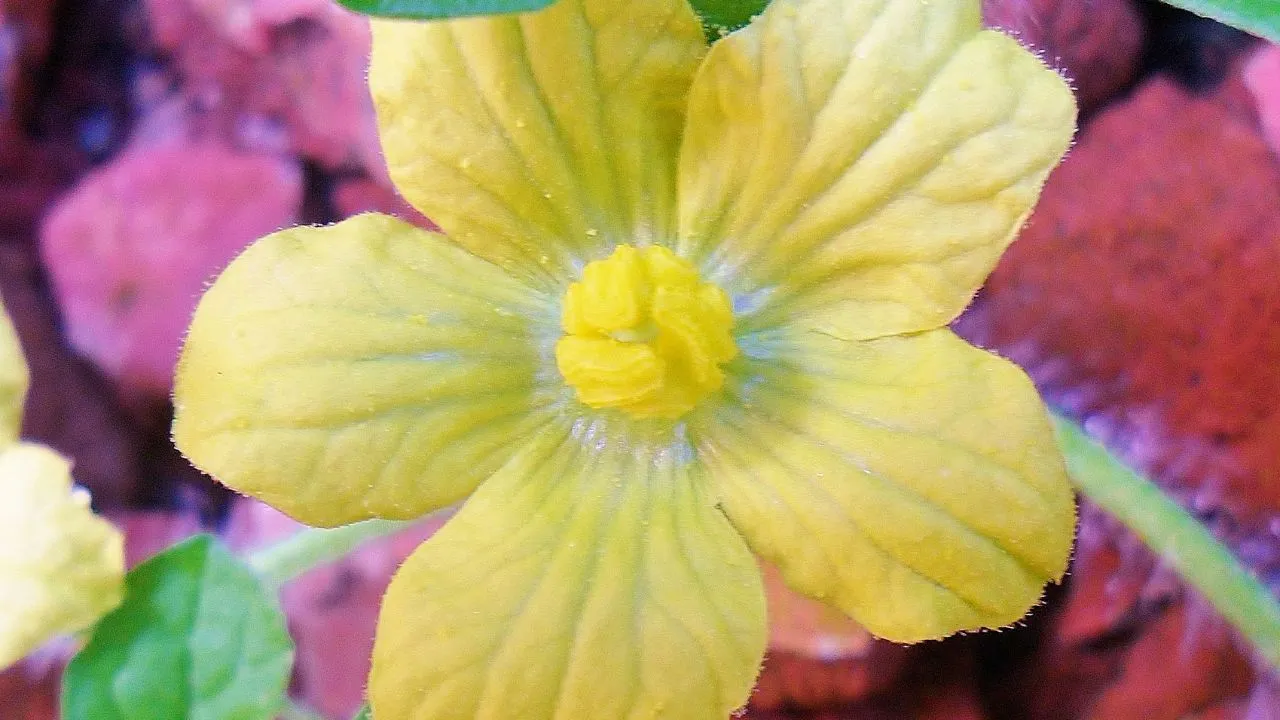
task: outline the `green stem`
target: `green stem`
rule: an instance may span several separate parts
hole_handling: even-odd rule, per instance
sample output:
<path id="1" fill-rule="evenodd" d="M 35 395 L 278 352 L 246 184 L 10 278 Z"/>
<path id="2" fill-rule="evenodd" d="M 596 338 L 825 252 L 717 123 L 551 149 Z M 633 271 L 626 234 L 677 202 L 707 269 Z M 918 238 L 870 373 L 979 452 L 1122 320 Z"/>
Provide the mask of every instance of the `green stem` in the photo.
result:
<path id="1" fill-rule="evenodd" d="M 393 534 L 409 526 L 409 522 L 381 520 L 370 520 L 332 529 L 305 528 L 287 538 L 254 553 L 248 558 L 248 562 L 268 588 L 277 588 L 315 567 L 336 561 L 346 556 L 365 541 Z"/>
<path id="2" fill-rule="evenodd" d="M 1089 499 L 1120 520 L 1214 605 L 1220 613 L 1240 631 L 1272 666 L 1280 668 L 1280 605 L 1269 591 L 1198 521 L 1152 483 L 1124 465 L 1074 423 L 1059 416 L 1054 416 L 1058 438 L 1074 483 Z"/>

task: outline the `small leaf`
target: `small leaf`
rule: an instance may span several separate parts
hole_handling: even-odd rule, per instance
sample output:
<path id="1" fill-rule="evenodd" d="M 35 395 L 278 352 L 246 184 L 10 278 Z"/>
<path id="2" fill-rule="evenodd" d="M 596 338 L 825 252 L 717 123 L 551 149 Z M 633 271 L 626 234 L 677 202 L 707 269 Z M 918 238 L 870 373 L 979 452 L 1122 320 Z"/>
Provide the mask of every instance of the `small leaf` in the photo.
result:
<path id="1" fill-rule="evenodd" d="M 268 720 L 282 707 L 293 661 L 293 644 L 276 601 L 265 594 L 253 573 L 210 536 L 202 535 L 185 541 L 135 568 L 126 578 L 125 603 L 102 620 L 86 647 L 72 660 L 63 678 L 62 709 L 65 720 Z"/>
<path id="2" fill-rule="evenodd" d="M 1275 0 L 1164 0 L 1166 3 L 1212 19 L 1280 44 L 1280 7 Z"/>
<path id="3" fill-rule="evenodd" d="M 492 14 L 525 12 L 542 9 L 552 4 L 553 0 L 338 0 L 341 4 L 353 11 L 367 15 L 408 19 L 437 19 Z"/>
<path id="4" fill-rule="evenodd" d="M 373 716 L 369 705 L 366 702 L 359 710 L 352 720 L 372 720 Z"/>
<path id="5" fill-rule="evenodd" d="M 763 11 L 770 0 L 690 0 L 690 4 L 701 18 L 709 36 L 712 40 L 747 25 L 753 17 Z"/>

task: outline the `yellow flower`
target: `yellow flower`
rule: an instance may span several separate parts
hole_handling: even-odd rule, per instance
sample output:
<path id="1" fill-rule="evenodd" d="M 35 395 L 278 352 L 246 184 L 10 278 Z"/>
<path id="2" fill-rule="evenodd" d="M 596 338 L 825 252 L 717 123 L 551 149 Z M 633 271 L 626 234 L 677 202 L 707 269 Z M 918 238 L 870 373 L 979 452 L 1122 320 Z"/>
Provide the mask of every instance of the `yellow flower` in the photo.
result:
<path id="1" fill-rule="evenodd" d="M 92 514 L 87 492 L 72 486 L 69 462 L 44 446 L 17 441 L 21 412 L 28 384 L 27 370 L 16 335 L 4 310 L 0 306 L 0 499 L 0 661 L 0 668 L 8 666 L 56 635 L 77 631 L 89 626 L 118 605 L 123 595 L 124 556 L 122 535 L 109 523 Z"/>
<path id="2" fill-rule="evenodd" d="M 205 296 L 194 318 L 177 377 L 175 439 L 192 460 L 224 482 L 314 525 L 331 526 L 373 517 L 411 518 L 468 498 L 456 516 L 404 564 L 384 599 L 369 690 L 377 718 L 722 718 L 746 700 L 765 646 L 765 608 L 755 553 L 778 566 L 792 587 L 845 611 L 878 636 L 906 642 L 1015 622 L 1065 570 L 1074 524 L 1073 502 L 1043 407 L 1021 370 L 956 338 L 945 326 L 962 310 L 1020 226 L 1073 133 L 1075 106 L 1066 84 L 1008 37 L 980 29 L 978 0 L 778 0 L 750 26 L 709 48 L 686 0 L 563 0 L 537 14 L 429 23 L 375 21 L 370 81 L 390 173 L 405 197 L 445 229 L 447 238 L 374 214 L 327 227 L 288 229 L 261 240 L 233 262 Z"/>

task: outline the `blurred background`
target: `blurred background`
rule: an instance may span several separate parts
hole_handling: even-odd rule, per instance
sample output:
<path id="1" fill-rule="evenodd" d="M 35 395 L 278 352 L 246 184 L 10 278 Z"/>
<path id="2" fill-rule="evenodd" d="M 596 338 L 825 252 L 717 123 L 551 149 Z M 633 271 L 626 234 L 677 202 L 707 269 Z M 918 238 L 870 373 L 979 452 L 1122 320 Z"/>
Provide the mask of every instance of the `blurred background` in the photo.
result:
<path id="1" fill-rule="evenodd" d="M 0 0 L 0 293 L 18 328 L 34 376 L 23 433 L 74 458 L 76 480 L 92 490 L 97 508 L 126 530 L 131 564 L 199 529 L 217 531 L 238 549 L 257 546 L 293 531 L 292 521 L 215 485 L 179 457 L 168 439 L 170 377 L 182 333 L 202 288 L 246 243 L 285 225 L 331 221 L 377 209 L 430 225 L 397 197 L 382 168 L 364 77 L 368 48 L 367 23 L 326 0 Z M 1026 366 L 1047 398 L 1186 505 L 1270 586 L 1280 592 L 1280 51 L 1234 30 L 1145 0 L 986 0 L 987 23 L 1008 29 L 1073 78 L 1084 114 L 1077 145 L 1050 181 L 1033 219 L 957 329 L 967 337 Z M 1213 610 L 1116 523 L 1085 503 L 1072 573 L 1019 628 L 906 648 L 876 641 L 839 615 L 790 595 L 771 578 L 772 648 L 747 716 L 764 719 L 805 718 L 1268 720 L 1280 717 L 1280 678 L 1264 670 Z M 286 588 L 284 600 L 299 647 L 294 694 L 327 717 L 346 718 L 360 702 L 379 597 L 397 563 L 433 528 L 425 526 L 371 546 Z M 0 674 L 0 720 L 54 719 L 63 645 Z"/>

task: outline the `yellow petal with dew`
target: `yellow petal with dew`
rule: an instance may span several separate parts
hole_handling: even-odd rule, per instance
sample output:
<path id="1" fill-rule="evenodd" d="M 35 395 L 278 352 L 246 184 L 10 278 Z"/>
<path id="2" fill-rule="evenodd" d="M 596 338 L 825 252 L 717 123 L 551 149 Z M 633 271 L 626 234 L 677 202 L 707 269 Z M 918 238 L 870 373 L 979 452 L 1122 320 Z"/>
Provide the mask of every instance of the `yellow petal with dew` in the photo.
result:
<path id="1" fill-rule="evenodd" d="M 53 637 L 85 629 L 117 606 L 123 597 L 124 556 L 122 535 L 112 524 L 92 514 L 87 491 L 73 487 L 69 462 L 44 446 L 19 443 L 0 452 L 0 530 L 0 658 L 0 668 L 6 667 Z"/>
<path id="2" fill-rule="evenodd" d="M 441 237 L 386 216 L 368 213 L 332 226 L 294 228 L 270 235 L 249 248 L 222 273 L 197 307 L 179 365 L 175 387 L 174 442 L 196 465 L 234 489 L 256 497 L 311 525 L 333 526 L 371 517 L 406 519 L 455 503 L 506 460 L 508 442 L 538 423 L 538 352 L 548 352 L 559 331 L 555 303 Z M 539 322 L 547 338 L 538 349 Z"/>
<path id="3" fill-rule="evenodd" d="M 756 22 L 714 46 L 694 82 L 680 170 L 680 252 L 701 262 L 707 276 L 737 296 L 768 298 L 756 317 L 742 319 L 745 328 L 804 318 L 827 332 L 850 339 L 934 329 L 950 321 L 967 304 L 1029 213 L 1049 172 L 1067 148 L 1074 129 L 1075 105 L 1068 84 L 1012 39 L 993 31 L 980 31 L 978 0 L 923 2 L 919 0 L 776 0 Z"/>
<path id="4" fill-rule="evenodd" d="M 685 0 L 562 0 L 536 13 L 426 23 L 374 20 L 370 80 L 384 152 L 392 178 L 406 199 L 438 223 L 455 242 L 511 270 L 552 284 L 616 244 L 668 240 L 674 233 L 675 169 L 688 85 L 706 48 L 700 24 Z"/>
<path id="5" fill-rule="evenodd" d="M 940 637 L 963 630 L 1009 626 L 1040 599 L 1045 583 L 1062 578 L 1073 538 L 1074 501 L 1045 411 L 1031 383 L 1017 366 L 970 346 L 945 329 L 919 335 L 850 342 L 815 333 L 796 333 L 744 344 L 744 352 L 755 356 L 732 366 L 734 402 L 726 402 L 696 431 L 698 447 L 727 515 L 755 552 L 779 567 L 793 588 L 840 608 L 877 636 L 904 642 Z"/>
<path id="6" fill-rule="evenodd" d="M 4 307 L 0 304 L 0 447 L 17 440 L 20 432 L 22 414 L 29 383 L 29 371 L 16 332 Z"/>
<path id="7" fill-rule="evenodd" d="M 377 632 L 369 691 L 374 716 L 382 720 L 541 720 L 616 719 L 723 720 L 746 701 L 763 654 L 766 634 L 762 582 L 754 558 L 712 501 L 687 447 L 648 444 L 634 436 L 617 437 L 601 424 L 582 421 L 571 431 L 542 432 L 478 490 L 451 521 L 403 564 L 385 597 Z"/>

